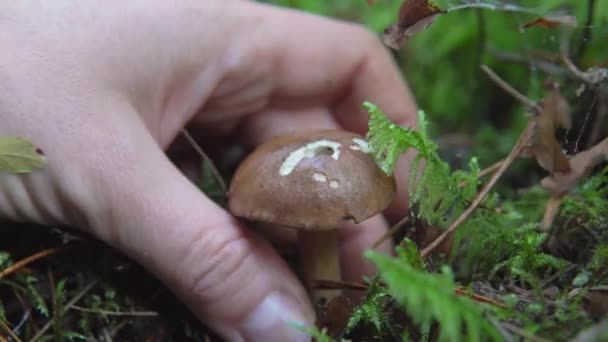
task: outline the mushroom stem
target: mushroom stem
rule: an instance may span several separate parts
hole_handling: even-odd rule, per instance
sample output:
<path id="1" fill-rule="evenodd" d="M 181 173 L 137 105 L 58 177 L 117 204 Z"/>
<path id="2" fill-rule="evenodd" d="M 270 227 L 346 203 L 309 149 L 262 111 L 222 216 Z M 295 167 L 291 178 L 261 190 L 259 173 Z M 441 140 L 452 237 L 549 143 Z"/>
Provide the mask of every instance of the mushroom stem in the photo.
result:
<path id="1" fill-rule="evenodd" d="M 339 281 L 341 278 L 338 244 L 338 234 L 337 230 L 325 230 L 321 231 L 299 231 L 298 236 L 300 251 L 300 268 L 303 278 L 311 297 L 313 303 L 322 305 L 339 295 L 340 290 L 319 290 L 312 287 L 314 280 L 334 280 Z"/>

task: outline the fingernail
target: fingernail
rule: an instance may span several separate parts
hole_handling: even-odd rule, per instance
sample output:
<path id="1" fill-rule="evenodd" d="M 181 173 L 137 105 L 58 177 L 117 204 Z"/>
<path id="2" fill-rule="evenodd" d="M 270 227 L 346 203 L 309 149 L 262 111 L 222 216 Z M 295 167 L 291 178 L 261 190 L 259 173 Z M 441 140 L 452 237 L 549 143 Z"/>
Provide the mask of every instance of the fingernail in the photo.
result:
<path id="1" fill-rule="evenodd" d="M 310 327 L 315 323 L 309 321 L 297 306 L 296 301 L 275 292 L 266 297 L 249 316 L 245 319 L 240 328 L 241 335 L 245 341 L 282 341 L 307 342 L 311 341 L 311 337 L 307 334 L 300 331 L 294 325 Z"/>

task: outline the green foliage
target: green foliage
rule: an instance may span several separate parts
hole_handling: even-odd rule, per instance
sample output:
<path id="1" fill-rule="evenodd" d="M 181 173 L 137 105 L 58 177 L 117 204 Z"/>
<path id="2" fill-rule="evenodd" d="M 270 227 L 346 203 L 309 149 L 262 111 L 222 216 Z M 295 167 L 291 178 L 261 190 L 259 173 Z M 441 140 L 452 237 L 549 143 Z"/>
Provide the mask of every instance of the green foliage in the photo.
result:
<path id="1" fill-rule="evenodd" d="M 546 234 L 537 233 L 537 234 L 532 233 L 519 237 L 511 242 L 513 250 L 518 252 L 496 265 L 492 273 L 502 270 L 506 270 L 510 276 L 528 281 L 535 279 L 539 276 L 546 276 L 553 272 L 560 270 L 567 266 L 567 262 L 548 254 L 542 253 L 539 248 L 546 238 Z"/>
<path id="2" fill-rule="evenodd" d="M 405 237 L 396 248 L 397 255 L 403 263 L 408 264 L 416 270 L 424 270 L 425 268 L 424 261 L 421 256 L 415 242 Z"/>
<path id="3" fill-rule="evenodd" d="M 0 321 L 2 321 L 6 322 L 6 311 L 4 306 L 1 300 L 0 301 Z"/>
<path id="4" fill-rule="evenodd" d="M 439 322 L 439 341 L 474 341 L 489 340 L 500 341 L 501 337 L 488 320 L 486 320 L 480 307 L 467 298 L 456 296 L 454 292 L 455 286 L 451 273 L 447 268 L 443 269 L 441 274 L 430 274 L 424 271 L 417 270 L 399 258 L 391 258 L 369 250 L 365 256 L 372 260 L 379 269 L 382 277 L 386 282 L 390 293 L 405 309 L 414 322 L 422 326 L 430 325 L 434 321 Z"/>
<path id="5" fill-rule="evenodd" d="M 440 158 L 436 144 L 427 135 L 428 122 L 423 111 L 419 111 L 418 118 L 418 130 L 406 129 L 393 124 L 379 108 L 372 103 L 366 102 L 364 106 L 370 115 L 367 136 L 375 158 L 381 168 L 388 174 L 392 174 L 396 163 L 399 157 L 410 149 L 414 149 L 417 153 L 409 170 L 410 198 L 412 203 L 418 206 L 418 214 L 430 224 L 444 224 L 449 211 L 453 216 L 458 214 L 465 208 L 462 204 L 471 199 L 477 192 L 477 174 L 479 170 L 476 159 L 470 161 L 471 172 L 460 171 L 452 173 L 448 164 Z M 460 187 L 461 182 L 466 182 L 466 186 Z"/>
<path id="6" fill-rule="evenodd" d="M 301 331 L 306 333 L 315 339 L 315 341 L 320 342 L 334 342 L 334 341 L 331 337 L 327 335 L 327 332 L 325 328 L 321 329 L 319 329 L 315 327 L 307 327 L 299 324 L 291 323 L 290 324 L 293 328 Z M 342 340 L 341 342 L 347 342 L 343 340 Z"/>
<path id="7" fill-rule="evenodd" d="M 376 276 L 368 282 L 369 286 L 361 303 L 350 316 L 347 326 L 345 330 L 345 334 L 349 333 L 360 324 L 364 322 L 370 322 L 379 336 L 383 336 L 392 331 L 393 330 L 390 319 L 386 311 L 385 306 L 390 295 L 379 284 L 380 277 Z"/>
<path id="8" fill-rule="evenodd" d="M 577 188 L 577 196 L 569 196 L 564 199 L 560 215 L 567 217 L 577 217 L 588 226 L 593 228 L 600 232 L 604 232 L 608 235 L 608 200 L 605 199 L 608 198 L 608 167 L 605 167 L 600 173 L 586 181 Z M 608 238 L 605 240 L 608 242 Z"/>
<path id="9" fill-rule="evenodd" d="M 26 275 L 22 277 L 22 281 L 27 289 L 27 294 L 33 302 L 35 307 L 43 316 L 48 317 L 49 315 L 49 310 L 47 305 L 42 295 L 39 291 L 39 287 L 37 286 L 38 278 L 32 275 Z"/>
<path id="10" fill-rule="evenodd" d="M 65 292 L 65 284 L 66 280 L 64 279 L 57 282 L 56 286 L 53 304 L 53 318 L 54 316 L 53 325 L 53 329 L 55 340 L 57 342 L 62 341 L 64 336 L 63 327 L 63 312 L 65 300 L 66 293 Z"/>
<path id="11" fill-rule="evenodd" d="M 223 189 L 221 185 L 215 175 L 213 169 L 217 167 L 208 159 L 203 159 L 201 166 L 201 176 L 199 177 L 198 184 L 199 187 L 202 192 L 215 202 L 221 205 L 225 198 L 225 194 Z"/>

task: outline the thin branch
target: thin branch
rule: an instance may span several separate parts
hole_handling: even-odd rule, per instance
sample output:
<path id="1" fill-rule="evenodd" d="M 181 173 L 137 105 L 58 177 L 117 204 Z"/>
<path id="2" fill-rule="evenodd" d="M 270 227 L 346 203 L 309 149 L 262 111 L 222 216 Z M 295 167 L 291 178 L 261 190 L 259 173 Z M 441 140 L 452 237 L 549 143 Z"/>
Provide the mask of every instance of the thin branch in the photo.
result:
<path id="1" fill-rule="evenodd" d="M 511 86 L 493 71 L 488 67 L 486 65 L 482 65 L 481 68 L 495 84 L 526 106 L 534 110 L 537 114 L 542 112 L 542 108 L 540 107 L 538 103 L 530 99 Z"/>
<path id="2" fill-rule="evenodd" d="M 583 29 L 583 35 L 577 50 L 575 53 L 576 60 L 580 60 L 584 53 L 588 45 L 592 38 L 592 30 L 594 11 L 596 0 L 587 0 L 587 10 L 585 22 Z"/>
<path id="3" fill-rule="evenodd" d="M 508 308 L 505 304 L 486 296 L 481 295 L 476 293 L 469 293 L 466 288 L 462 287 L 459 287 L 454 290 L 457 295 L 466 296 L 476 301 L 489 304 L 503 308 Z"/>
<path id="4" fill-rule="evenodd" d="M 537 336 L 525 330 L 518 327 L 513 324 L 507 322 L 503 322 L 502 325 L 503 327 L 513 333 L 522 337 L 527 341 L 538 342 L 550 342 L 552 341 Z"/>
<path id="5" fill-rule="evenodd" d="M 1 271 L 0 272 L 0 279 L 1 279 L 11 274 L 20 269 L 28 264 L 45 257 L 55 254 L 60 251 L 64 249 L 64 247 L 55 247 L 53 248 L 45 249 L 21 260 Z"/>
<path id="6" fill-rule="evenodd" d="M 78 311 L 86 312 L 91 313 L 95 313 L 100 315 L 113 316 L 131 316 L 146 317 L 150 317 L 159 316 L 158 312 L 152 311 L 138 311 L 128 312 L 112 311 L 88 308 L 75 305 L 72 305 L 71 308 Z"/>
<path id="7" fill-rule="evenodd" d="M 212 160 L 204 151 L 186 129 L 182 129 L 182 133 L 194 149 L 200 156 L 204 160 L 205 160 L 209 163 L 211 167 L 211 171 L 214 177 L 220 186 L 223 193 L 225 194 L 227 191 L 227 187 L 226 183 L 215 165 Z"/>
<path id="8" fill-rule="evenodd" d="M 503 159 L 486 168 L 482 170 L 478 173 L 477 178 L 478 179 L 482 178 L 498 169 L 504 161 L 504 159 Z M 458 184 L 458 187 L 461 188 L 467 185 L 468 181 L 465 180 Z"/>
<path id="9" fill-rule="evenodd" d="M 409 216 L 406 215 L 377 240 L 372 246 L 372 250 L 378 247 L 383 243 L 390 237 L 392 236 L 409 221 Z"/>
<path id="10" fill-rule="evenodd" d="M 435 249 L 449 236 L 459 227 L 461 223 L 465 221 L 481 202 L 505 171 L 518 156 L 526 145 L 527 145 L 532 132 L 535 125 L 533 121 L 529 121 L 514 147 L 510 153 L 501 164 L 497 171 L 493 175 L 486 185 L 481 190 L 471 204 L 450 226 L 447 230 L 446 230 L 432 242 L 422 250 L 421 255 L 423 258 L 430 254 Z"/>
<path id="11" fill-rule="evenodd" d="M 446 9 L 446 12 L 451 12 L 459 10 L 475 8 L 480 9 L 484 9 L 496 11 L 511 12 L 516 12 L 526 14 L 541 16 L 543 14 L 536 10 L 531 8 L 527 8 L 507 3 L 487 3 L 478 1 L 476 2 L 470 2 L 465 4 L 449 7 L 451 8 Z"/>
<path id="12" fill-rule="evenodd" d="M 577 78 L 584 82 L 588 85 L 593 86 L 595 85 L 586 73 L 582 72 L 570 59 L 566 54 L 562 54 L 561 56 L 561 60 L 562 62 L 570 72 L 573 75 Z"/>
<path id="13" fill-rule="evenodd" d="M 95 279 L 88 284 L 67 303 L 61 310 L 61 315 L 63 315 L 85 295 L 101 280 Z M 43 327 L 43 328 L 38 331 L 34 337 L 32 337 L 30 341 L 34 342 L 41 338 L 47 330 L 51 328 L 54 323 L 55 319 L 53 316 Z"/>
<path id="14" fill-rule="evenodd" d="M 10 338 L 17 342 L 21 342 L 21 339 L 8 327 L 4 321 L 0 319 L 0 328 L 6 332 Z M 0 339 L 0 342 L 8 341 L 5 339 L 3 337 L 1 341 Z M 1 335 L 0 335 L 1 338 L 3 336 Z"/>
<path id="15" fill-rule="evenodd" d="M 312 287 L 316 289 L 329 289 L 331 290 L 336 289 L 341 290 L 345 289 L 366 291 L 369 285 L 357 283 L 341 281 L 327 280 L 313 280 Z"/>

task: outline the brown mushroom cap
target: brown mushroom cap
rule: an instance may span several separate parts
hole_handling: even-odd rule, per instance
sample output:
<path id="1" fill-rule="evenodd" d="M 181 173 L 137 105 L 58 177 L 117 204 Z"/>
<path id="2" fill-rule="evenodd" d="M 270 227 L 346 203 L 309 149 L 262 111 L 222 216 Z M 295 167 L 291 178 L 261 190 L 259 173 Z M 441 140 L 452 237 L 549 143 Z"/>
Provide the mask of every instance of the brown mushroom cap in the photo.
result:
<path id="1" fill-rule="evenodd" d="M 228 205 L 231 212 L 236 216 L 248 219 L 310 230 L 320 230 L 335 229 L 345 220 L 360 222 L 385 209 L 393 199 L 396 187 L 394 178 L 385 174 L 377 165 L 367 146 L 367 142 L 360 136 L 350 132 L 331 130 L 277 137 L 261 145 L 242 162 L 233 178 L 229 192 Z"/>

